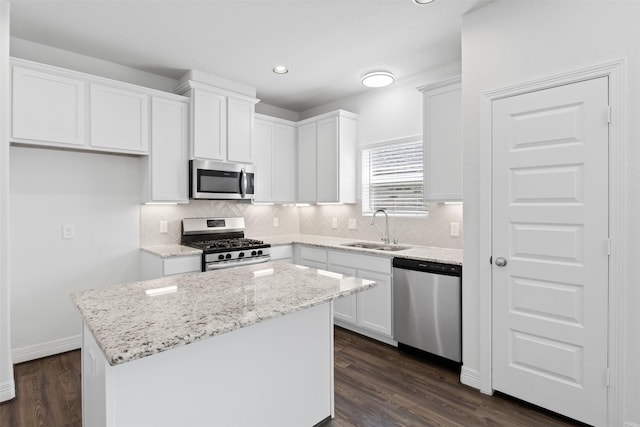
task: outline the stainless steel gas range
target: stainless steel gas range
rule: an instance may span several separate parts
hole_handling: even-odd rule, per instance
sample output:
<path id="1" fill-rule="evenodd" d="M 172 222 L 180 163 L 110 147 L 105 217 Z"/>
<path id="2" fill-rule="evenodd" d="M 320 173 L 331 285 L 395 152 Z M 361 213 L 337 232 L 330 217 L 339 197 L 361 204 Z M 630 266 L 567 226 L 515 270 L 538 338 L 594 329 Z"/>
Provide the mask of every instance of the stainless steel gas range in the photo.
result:
<path id="1" fill-rule="evenodd" d="M 206 271 L 237 266 L 266 262 L 270 260 L 270 245 L 259 240 L 244 238 L 245 227 L 244 218 L 239 217 L 231 218 L 186 218 L 182 220 L 182 233 L 181 244 L 203 250 L 202 265 L 202 271 Z"/>

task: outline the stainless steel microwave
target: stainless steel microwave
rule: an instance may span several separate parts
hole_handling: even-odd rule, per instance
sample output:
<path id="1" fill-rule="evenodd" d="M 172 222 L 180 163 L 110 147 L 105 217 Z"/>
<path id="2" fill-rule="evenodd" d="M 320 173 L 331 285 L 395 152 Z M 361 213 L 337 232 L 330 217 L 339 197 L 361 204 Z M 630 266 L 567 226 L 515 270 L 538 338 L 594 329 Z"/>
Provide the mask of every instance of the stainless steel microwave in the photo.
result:
<path id="1" fill-rule="evenodd" d="M 252 200 L 255 196 L 255 171 L 252 165 L 201 160 L 190 160 L 189 165 L 190 172 L 189 187 L 190 199 L 203 199 L 218 200 L 223 199 L 246 200 Z"/>

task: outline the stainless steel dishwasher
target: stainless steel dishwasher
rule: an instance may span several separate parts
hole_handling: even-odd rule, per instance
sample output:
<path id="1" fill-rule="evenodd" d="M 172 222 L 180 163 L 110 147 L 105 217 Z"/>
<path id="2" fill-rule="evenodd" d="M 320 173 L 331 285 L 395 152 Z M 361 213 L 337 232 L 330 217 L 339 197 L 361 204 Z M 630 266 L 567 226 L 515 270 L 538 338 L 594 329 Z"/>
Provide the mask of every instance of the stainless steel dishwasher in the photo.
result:
<path id="1" fill-rule="evenodd" d="M 455 362 L 461 362 L 461 281 L 462 266 L 400 258 L 393 258 L 393 288 L 394 328 L 393 337 L 399 343 L 399 347 L 407 346 L 427 352 Z"/>

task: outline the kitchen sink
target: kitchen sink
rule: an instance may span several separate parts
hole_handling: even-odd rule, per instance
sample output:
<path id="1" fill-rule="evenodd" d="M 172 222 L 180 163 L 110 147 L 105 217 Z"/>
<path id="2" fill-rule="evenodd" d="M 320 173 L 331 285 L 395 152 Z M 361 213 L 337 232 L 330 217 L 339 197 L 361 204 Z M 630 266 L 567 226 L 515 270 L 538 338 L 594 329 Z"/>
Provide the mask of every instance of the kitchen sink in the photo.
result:
<path id="1" fill-rule="evenodd" d="M 351 243 L 347 243 L 341 244 L 344 246 L 367 249 L 387 251 L 397 251 L 407 249 L 410 247 L 394 244 L 377 243 L 369 242 L 353 242 Z"/>

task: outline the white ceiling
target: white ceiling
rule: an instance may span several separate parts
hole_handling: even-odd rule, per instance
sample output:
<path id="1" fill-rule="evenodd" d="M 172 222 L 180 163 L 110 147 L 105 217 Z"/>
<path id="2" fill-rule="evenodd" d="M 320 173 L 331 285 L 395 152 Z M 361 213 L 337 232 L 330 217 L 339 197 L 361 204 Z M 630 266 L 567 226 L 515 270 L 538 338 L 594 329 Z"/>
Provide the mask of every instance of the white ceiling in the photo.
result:
<path id="1" fill-rule="evenodd" d="M 145 1 L 54 1 L 13 0 L 11 7 L 11 34 L 16 37 L 117 63 L 177 79 L 187 70 L 194 69 L 255 87 L 259 98 L 266 103 L 298 112 L 367 90 L 360 83 L 361 74 L 378 69 L 389 70 L 401 79 L 460 59 L 461 18 L 464 13 L 487 2 L 487 0 L 436 0 L 434 4 L 418 6 L 410 0 L 224 0 L 192 1 L 149 0 Z M 276 64 L 285 64 L 291 69 L 287 75 L 276 75 L 271 70 Z"/>

